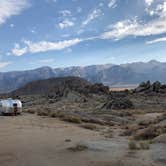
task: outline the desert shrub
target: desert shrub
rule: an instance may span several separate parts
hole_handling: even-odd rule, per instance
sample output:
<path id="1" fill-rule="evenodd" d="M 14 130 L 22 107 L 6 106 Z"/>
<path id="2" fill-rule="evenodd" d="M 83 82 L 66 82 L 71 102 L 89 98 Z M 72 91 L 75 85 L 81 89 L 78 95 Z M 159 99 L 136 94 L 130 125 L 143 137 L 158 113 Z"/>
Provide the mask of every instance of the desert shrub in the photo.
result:
<path id="1" fill-rule="evenodd" d="M 81 118 L 74 116 L 67 116 L 63 118 L 62 119 L 62 120 L 73 123 L 77 123 L 78 124 L 82 123 Z"/>
<path id="2" fill-rule="evenodd" d="M 126 129 L 121 135 L 122 136 L 130 136 L 134 134 L 134 132 L 135 134 L 137 130 L 141 129 L 141 126 L 134 124 L 136 125 L 132 125 L 126 126 L 125 130 Z"/>
<path id="3" fill-rule="evenodd" d="M 126 98 L 113 98 L 112 100 L 105 103 L 102 107 L 104 109 L 112 109 L 116 110 L 125 109 L 133 109 L 134 107 L 133 102 Z"/>
<path id="4" fill-rule="evenodd" d="M 65 139 L 65 142 L 71 142 L 71 139 Z"/>
<path id="5" fill-rule="evenodd" d="M 49 108 L 48 107 L 45 107 L 41 108 L 41 109 L 37 111 L 37 115 L 40 116 L 49 116 L 50 112 L 51 112 Z"/>
<path id="6" fill-rule="evenodd" d="M 37 112 L 33 109 L 29 109 L 25 112 L 32 114 L 35 114 Z"/>
<path id="7" fill-rule="evenodd" d="M 132 150 L 138 150 L 139 148 L 136 142 L 137 141 L 131 140 L 130 140 L 128 144 L 129 149 Z"/>
<path id="8" fill-rule="evenodd" d="M 134 138 L 137 140 L 150 140 L 160 135 L 161 135 L 161 134 L 166 132 L 166 126 L 149 126 L 148 128 L 141 130 L 139 130 L 139 131 L 135 133 Z"/>
<path id="9" fill-rule="evenodd" d="M 99 128 L 94 124 L 84 124 L 80 126 L 86 129 L 93 130 L 97 130 Z"/>
<path id="10" fill-rule="evenodd" d="M 83 116 L 81 120 L 86 123 L 92 123 L 101 125 L 105 125 L 106 123 L 106 122 L 100 119 L 96 118 L 85 118 Z"/>
<path id="11" fill-rule="evenodd" d="M 51 112 L 49 116 L 53 118 L 64 118 L 65 117 L 65 113 L 61 112 Z"/>
<path id="12" fill-rule="evenodd" d="M 67 149 L 73 152 L 75 152 L 84 151 L 88 149 L 88 147 L 86 145 L 78 144 L 76 146 L 70 147 Z"/>
<path id="13" fill-rule="evenodd" d="M 149 142 L 145 141 L 142 141 L 139 143 L 140 149 L 144 150 L 148 150 L 150 147 Z"/>
<path id="14" fill-rule="evenodd" d="M 145 141 L 135 142 L 137 141 L 131 140 L 130 141 L 128 144 L 129 149 L 132 150 L 148 150 L 150 147 L 149 142 Z"/>
<path id="15" fill-rule="evenodd" d="M 47 112 L 41 111 L 37 111 L 37 115 L 40 116 L 48 116 L 50 114 Z"/>

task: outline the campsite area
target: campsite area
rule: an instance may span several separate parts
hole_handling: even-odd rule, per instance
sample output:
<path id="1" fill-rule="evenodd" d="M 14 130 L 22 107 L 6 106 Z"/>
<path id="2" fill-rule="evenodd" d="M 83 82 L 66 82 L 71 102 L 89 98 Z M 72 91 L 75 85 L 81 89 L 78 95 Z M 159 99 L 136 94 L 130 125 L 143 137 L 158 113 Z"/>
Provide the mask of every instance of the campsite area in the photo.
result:
<path id="1" fill-rule="evenodd" d="M 54 166 L 56 165 L 61 166 L 79 166 L 77 165 L 83 166 L 87 165 L 88 166 L 131 166 L 135 165 L 146 166 L 155 165 L 155 164 L 163 166 L 166 160 L 166 146 L 162 144 L 152 144 L 150 150 L 139 150 L 133 151 L 128 148 L 128 142 L 127 138 L 118 136 L 119 129 L 114 129 L 114 136 L 111 138 L 106 138 L 103 133 L 99 131 L 89 130 L 82 128 L 78 125 L 69 123 L 55 119 L 51 119 L 47 117 L 42 117 L 31 114 L 23 114 L 22 116 L 12 117 L 0 117 L 1 121 L 0 136 L 0 165 L 7 166 L 30 166 L 47 166 L 45 165 Z"/>

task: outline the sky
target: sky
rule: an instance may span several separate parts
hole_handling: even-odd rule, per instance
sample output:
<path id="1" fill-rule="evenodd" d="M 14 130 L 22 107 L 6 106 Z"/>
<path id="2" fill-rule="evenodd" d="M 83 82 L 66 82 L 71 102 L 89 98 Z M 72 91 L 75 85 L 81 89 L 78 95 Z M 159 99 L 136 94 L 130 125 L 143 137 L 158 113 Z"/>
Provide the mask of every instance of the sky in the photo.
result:
<path id="1" fill-rule="evenodd" d="M 149 61 L 153 59 L 160 61 L 166 61 L 166 0 L 0 0 L 0 71 L 6 71 L 27 70 L 37 68 L 43 66 L 49 66 L 53 68 L 75 66 L 84 66 L 98 64 L 106 64 L 110 63 L 117 64 L 127 63 L 141 61 Z"/>

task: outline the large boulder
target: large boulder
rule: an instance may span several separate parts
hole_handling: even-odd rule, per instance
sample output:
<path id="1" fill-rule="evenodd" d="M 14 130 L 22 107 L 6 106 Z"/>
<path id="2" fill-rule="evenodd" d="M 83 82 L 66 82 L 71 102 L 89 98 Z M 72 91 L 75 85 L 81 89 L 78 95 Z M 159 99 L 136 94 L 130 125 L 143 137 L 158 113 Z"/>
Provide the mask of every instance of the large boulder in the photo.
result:
<path id="1" fill-rule="evenodd" d="M 155 82 L 151 85 L 152 89 L 152 91 L 157 92 L 159 92 L 161 88 L 161 83 L 158 81 Z"/>
<path id="2" fill-rule="evenodd" d="M 133 91 L 137 93 L 143 92 L 141 93 L 150 93 L 148 94 L 153 93 L 162 93 L 166 92 L 166 86 L 162 85 L 159 81 L 157 81 L 152 84 L 151 85 L 150 81 L 146 81 L 148 82 L 143 82 Z"/>
<path id="3" fill-rule="evenodd" d="M 157 143 L 166 143 L 166 134 L 163 134 L 159 136 L 154 139 L 154 142 Z"/>
<path id="4" fill-rule="evenodd" d="M 150 89 L 151 85 L 150 81 L 146 81 L 148 82 L 142 82 L 135 90 L 135 92 L 142 92 L 147 90 Z"/>

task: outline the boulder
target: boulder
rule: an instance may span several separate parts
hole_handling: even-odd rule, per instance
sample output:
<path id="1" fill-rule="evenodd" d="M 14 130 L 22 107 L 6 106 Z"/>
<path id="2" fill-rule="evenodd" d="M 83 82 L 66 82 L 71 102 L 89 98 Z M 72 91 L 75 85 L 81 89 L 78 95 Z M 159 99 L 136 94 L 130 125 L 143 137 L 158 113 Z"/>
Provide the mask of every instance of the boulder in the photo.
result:
<path id="1" fill-rule="evenodd" d="M 152 89 L 152 91 L 157 92 L 159 92 L 161 87 L 161 83 L 158 81 L 155 82 L 151 85 Z"/>
<path id="2" fill-rule="evenodd" d="M 166 134 L 163 134 L 157 137 L 153 140 L 155 143 L 166 143 Z"/>

